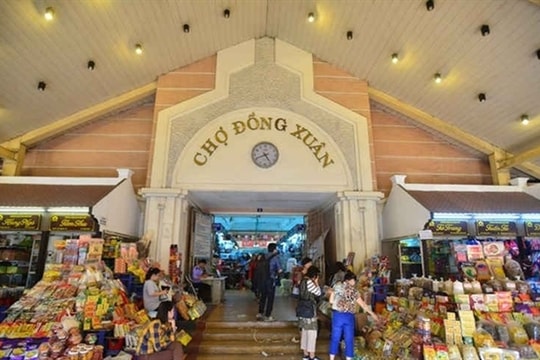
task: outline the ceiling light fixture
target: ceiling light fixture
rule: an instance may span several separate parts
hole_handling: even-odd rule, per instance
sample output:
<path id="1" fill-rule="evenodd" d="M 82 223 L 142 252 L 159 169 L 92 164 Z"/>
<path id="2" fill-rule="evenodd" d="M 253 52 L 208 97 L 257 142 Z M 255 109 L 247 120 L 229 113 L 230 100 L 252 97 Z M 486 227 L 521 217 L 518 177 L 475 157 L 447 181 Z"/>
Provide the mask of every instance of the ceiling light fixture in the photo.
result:
<path id="1" fill-rule="evenodd" d="M 47 7 L 44 14 L 44 18 L 48 21 L 50 21 L 54 19 L 55 13 L 53 8 L 51 7 Z"/>
<path id="2" fill-rule="evenodd" d="M 480 101 L 481 103 L 485 102 L 487 98 L 486 99 L 486 94 L 484 93 L 479 93 L 478 96 L 479 103 Z"/>
<path id="3" fill-rule="evenodd" d="M 399 61 L 399 57 L 397 53 L 393 53 L 391 56 L 391 60 L 393 64 L 397 64 Z"/>
<path id="4" fill-rule="evenodd" d="M 435 83 L 439 84 L 440 83 L 442 82 L 442 77 L 440 73 L 435 73 L 434 75 L 434 79 Z"/>
<path id="5" fill-rule="evenodd" d="M 37 88 L 38 90 L 43 92 L 44 91 L 45 91 L 46 86 L 47 86 L 45 82 L 44 81 L 40 81 L 38 84 Z"/>
<path id="6" fill-rule="evenodd" d="M 522 114 L 520 118 L 521 120 L 521 124 L 524 125 L 528 125 L 529 123 L 529 118 L 527 114 L 523 114 L 523 116 Z"/>
<path id="7" fill-rule="evenodd" d="M 489 25 L 483 24 L 485 25 L 482 25 L 480 29 L 481 31 L 482 36 L 486 36 L 490 34 L 490 29 Z"/>
<path id="8" fill-rule="evenodd" d="M 352 40 L 353 38 L 353 32 L 351 31 L 347 31 L 346 35 L 347 39 L 348 40 Z"/>
<path id="9" fill-rule="evenodd" d="M 433 10 L 435 5 L 433 0 L 430 0 L 426 1 L 426 8 L 428 11 L 432 11 Z"/>
<path id="10" fill-rule="evenodd" d="M 184 24 L 183 27 L 183 32 L 185 33 L 189 33 L 190 31 L 190 25 L 188 24 Z"/>
<path id="11" fill-rule="evenodd" d="M 141 55 L 143 53 L 143 49 L 141 44 L 136 44 L 135 47 L 135 52 L 137 55 Z"/>
<path id="12" fill-rule="evenodd" d="M 230 11 L 229 9 L 225 9 L 223 13 L 223 16 L 228 19 L 230 16 Z"/>
<path id="13" fill-rule="evenodd" d="M 308 15 L 308 22 L 314 22 L 315 20 L 315 14 L 312 12 L 311 11 Z"/>
<path id="14" fill-rule="evenodd" d="M 87 69 L 91 71 L 93 71 L 95 69 L 95 65 L 96 65 L 94 61 L 93 60 L 89 60 L 87 64 Z"/>

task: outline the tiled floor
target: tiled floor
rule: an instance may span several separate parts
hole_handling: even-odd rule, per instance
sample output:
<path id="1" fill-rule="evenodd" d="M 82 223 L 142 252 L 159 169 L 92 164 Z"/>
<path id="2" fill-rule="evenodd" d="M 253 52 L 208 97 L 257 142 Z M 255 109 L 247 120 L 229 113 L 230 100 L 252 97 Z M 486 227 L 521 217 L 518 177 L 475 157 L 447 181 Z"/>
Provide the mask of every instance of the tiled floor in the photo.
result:
<path id="1" fill-rule="evenodd" d="M 254 321 L 258 310 L 258 303 L 255 299 L 254 294 L 248 290 L 226 290 L 225 295 L 225 300 L 223 303 L 209 307 L 209 314 L 205 321 L 223 322 Z M 272 316 L 278 321 L 296 321 L 295 311 L 296 300 L 290 296 L 276 296 Z"/>

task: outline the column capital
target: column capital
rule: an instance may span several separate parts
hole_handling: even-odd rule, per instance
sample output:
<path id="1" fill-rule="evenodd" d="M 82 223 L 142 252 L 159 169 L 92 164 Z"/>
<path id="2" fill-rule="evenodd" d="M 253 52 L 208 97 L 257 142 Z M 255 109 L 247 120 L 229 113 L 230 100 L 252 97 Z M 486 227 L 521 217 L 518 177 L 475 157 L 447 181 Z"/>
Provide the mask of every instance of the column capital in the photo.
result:
<path id="1" fill-rule="evenodd" d="M 139 190 L 139 194 L 144 198 L 162 197 L 183 198 L 187 197 L 188 191 L 184 189 L 159 188 L 143 188 Z"/>
<path id="2" fill-rule="evenodd" d="M 361 200 L 378 201 L 384 198 L 384 194 L 381 192 L 374 192 L 370 191 L 366 192 L 358 191 L 346 191 L 342 192 L 338 192 L 337 195 L 339 201 L 357 200 Z"/>

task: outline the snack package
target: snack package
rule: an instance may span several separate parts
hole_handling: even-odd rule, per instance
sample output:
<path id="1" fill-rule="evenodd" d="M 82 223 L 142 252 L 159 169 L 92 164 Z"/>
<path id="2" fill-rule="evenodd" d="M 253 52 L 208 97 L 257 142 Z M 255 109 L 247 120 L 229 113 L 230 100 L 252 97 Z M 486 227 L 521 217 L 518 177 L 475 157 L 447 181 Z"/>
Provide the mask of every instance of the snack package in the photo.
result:
<path id="1" fill-rule="evenodd" d="M 506 275 L 504 269 L 504 262 L 502 257 L 489 257 L 485 260 L 489 268 L 491 273 L 495 279 L 502 280 L 506 278 Z"/>
<path id="2" fill-rule="evenodd" d="M 539 341 L 540 341 L 540 322 L 531 320 L 523 325 L 525 329 L 530 340 Z"/>
<path id="3" fill-rule="evenodd" d="M 468 344 L 464 344 L 462 348 L 462 355 L 463 360 L 479 360 L 478 354 L 476 348 L 472 345 Z"/>
<path id="4" fill-rule="evenodd" d="M 491 274 L 490 270 L 486 261 L 482 259 L 480 259 L 475 261 L 476 275 L 476 279 L 479 281 L 487 281 L 491 279 Z"/>
<path id="5" fill-rule="evenodd" d="M 475 347 L 478 348 L 489 347 L 493 347 L 495 346 L 495 342 L 493 338 L 490 333 L 485 330 L 481 328 L 477 328 L 473 334 L 473 338 Z"/>
<path id="6" fill-rule="evenodd" d="M 487 242 L 483 242 L 483 251 L 486 258 L 496 256 L 496 257 L 500 257 L 504 255 L 505 247 L 503 242 L 501 241 L 491 241 Z"/>
<path id="7" fill-rule="evenodd" d="M 520 345 L 526 345 L 528 342 L 528 337 L 527 333 L 522 325 L 517 322 L 513 321 L 509 322 L 507 326 L 510 337 L 510 339 L 513 344 Z"/>
<path id="8" fill-rule="evenodd" d="M 480 355 L 481 360 L 503 360 L 503 358 L 502 349 L 490 347 L 485 347 L 487 348 L 481 348 L 478 350 Z"/>

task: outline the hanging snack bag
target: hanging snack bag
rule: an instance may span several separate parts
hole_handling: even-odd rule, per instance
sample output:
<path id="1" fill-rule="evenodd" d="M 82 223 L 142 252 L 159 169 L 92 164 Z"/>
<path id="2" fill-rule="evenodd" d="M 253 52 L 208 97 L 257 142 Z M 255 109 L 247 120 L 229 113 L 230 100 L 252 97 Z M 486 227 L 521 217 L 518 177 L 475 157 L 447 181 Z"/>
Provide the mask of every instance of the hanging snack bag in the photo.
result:
<path id="1" fill-rule="evenodd" d="M 505 249 L 504 242 L 500 241 L 491 241 L 487 242 L 483 242 L 483 250 L 485 257 L 502 257 L 504 254 Z"/>
<path id="2" fill-rule="evenodd" d="M 486 262 L 489 268 L 491 273 L 495 279 L 497 279 L 502 280 L 506 278 L 506 276 L 503 265 L 504 265 L 503 258 L 501 257 L 488 257 L 490 258 L 486 258 Z"/>
<path id="3" fill-rule="evenodd" d="M 469 261 L 474 261 L 479 260 L 484 258 L 483 249 L 482 251 L 482 246 L 476 242 L 476 243 L 467 245 L 467 257 Z"/>
<path id="4" fill-rule="evenodd" d="M 490 280 L 491 279 L 491 275 L 490 270 L 486 261 L 484 260 L 478 260 L 475 262 L 476 274 L 476 279 L 481 282 Z"/>

